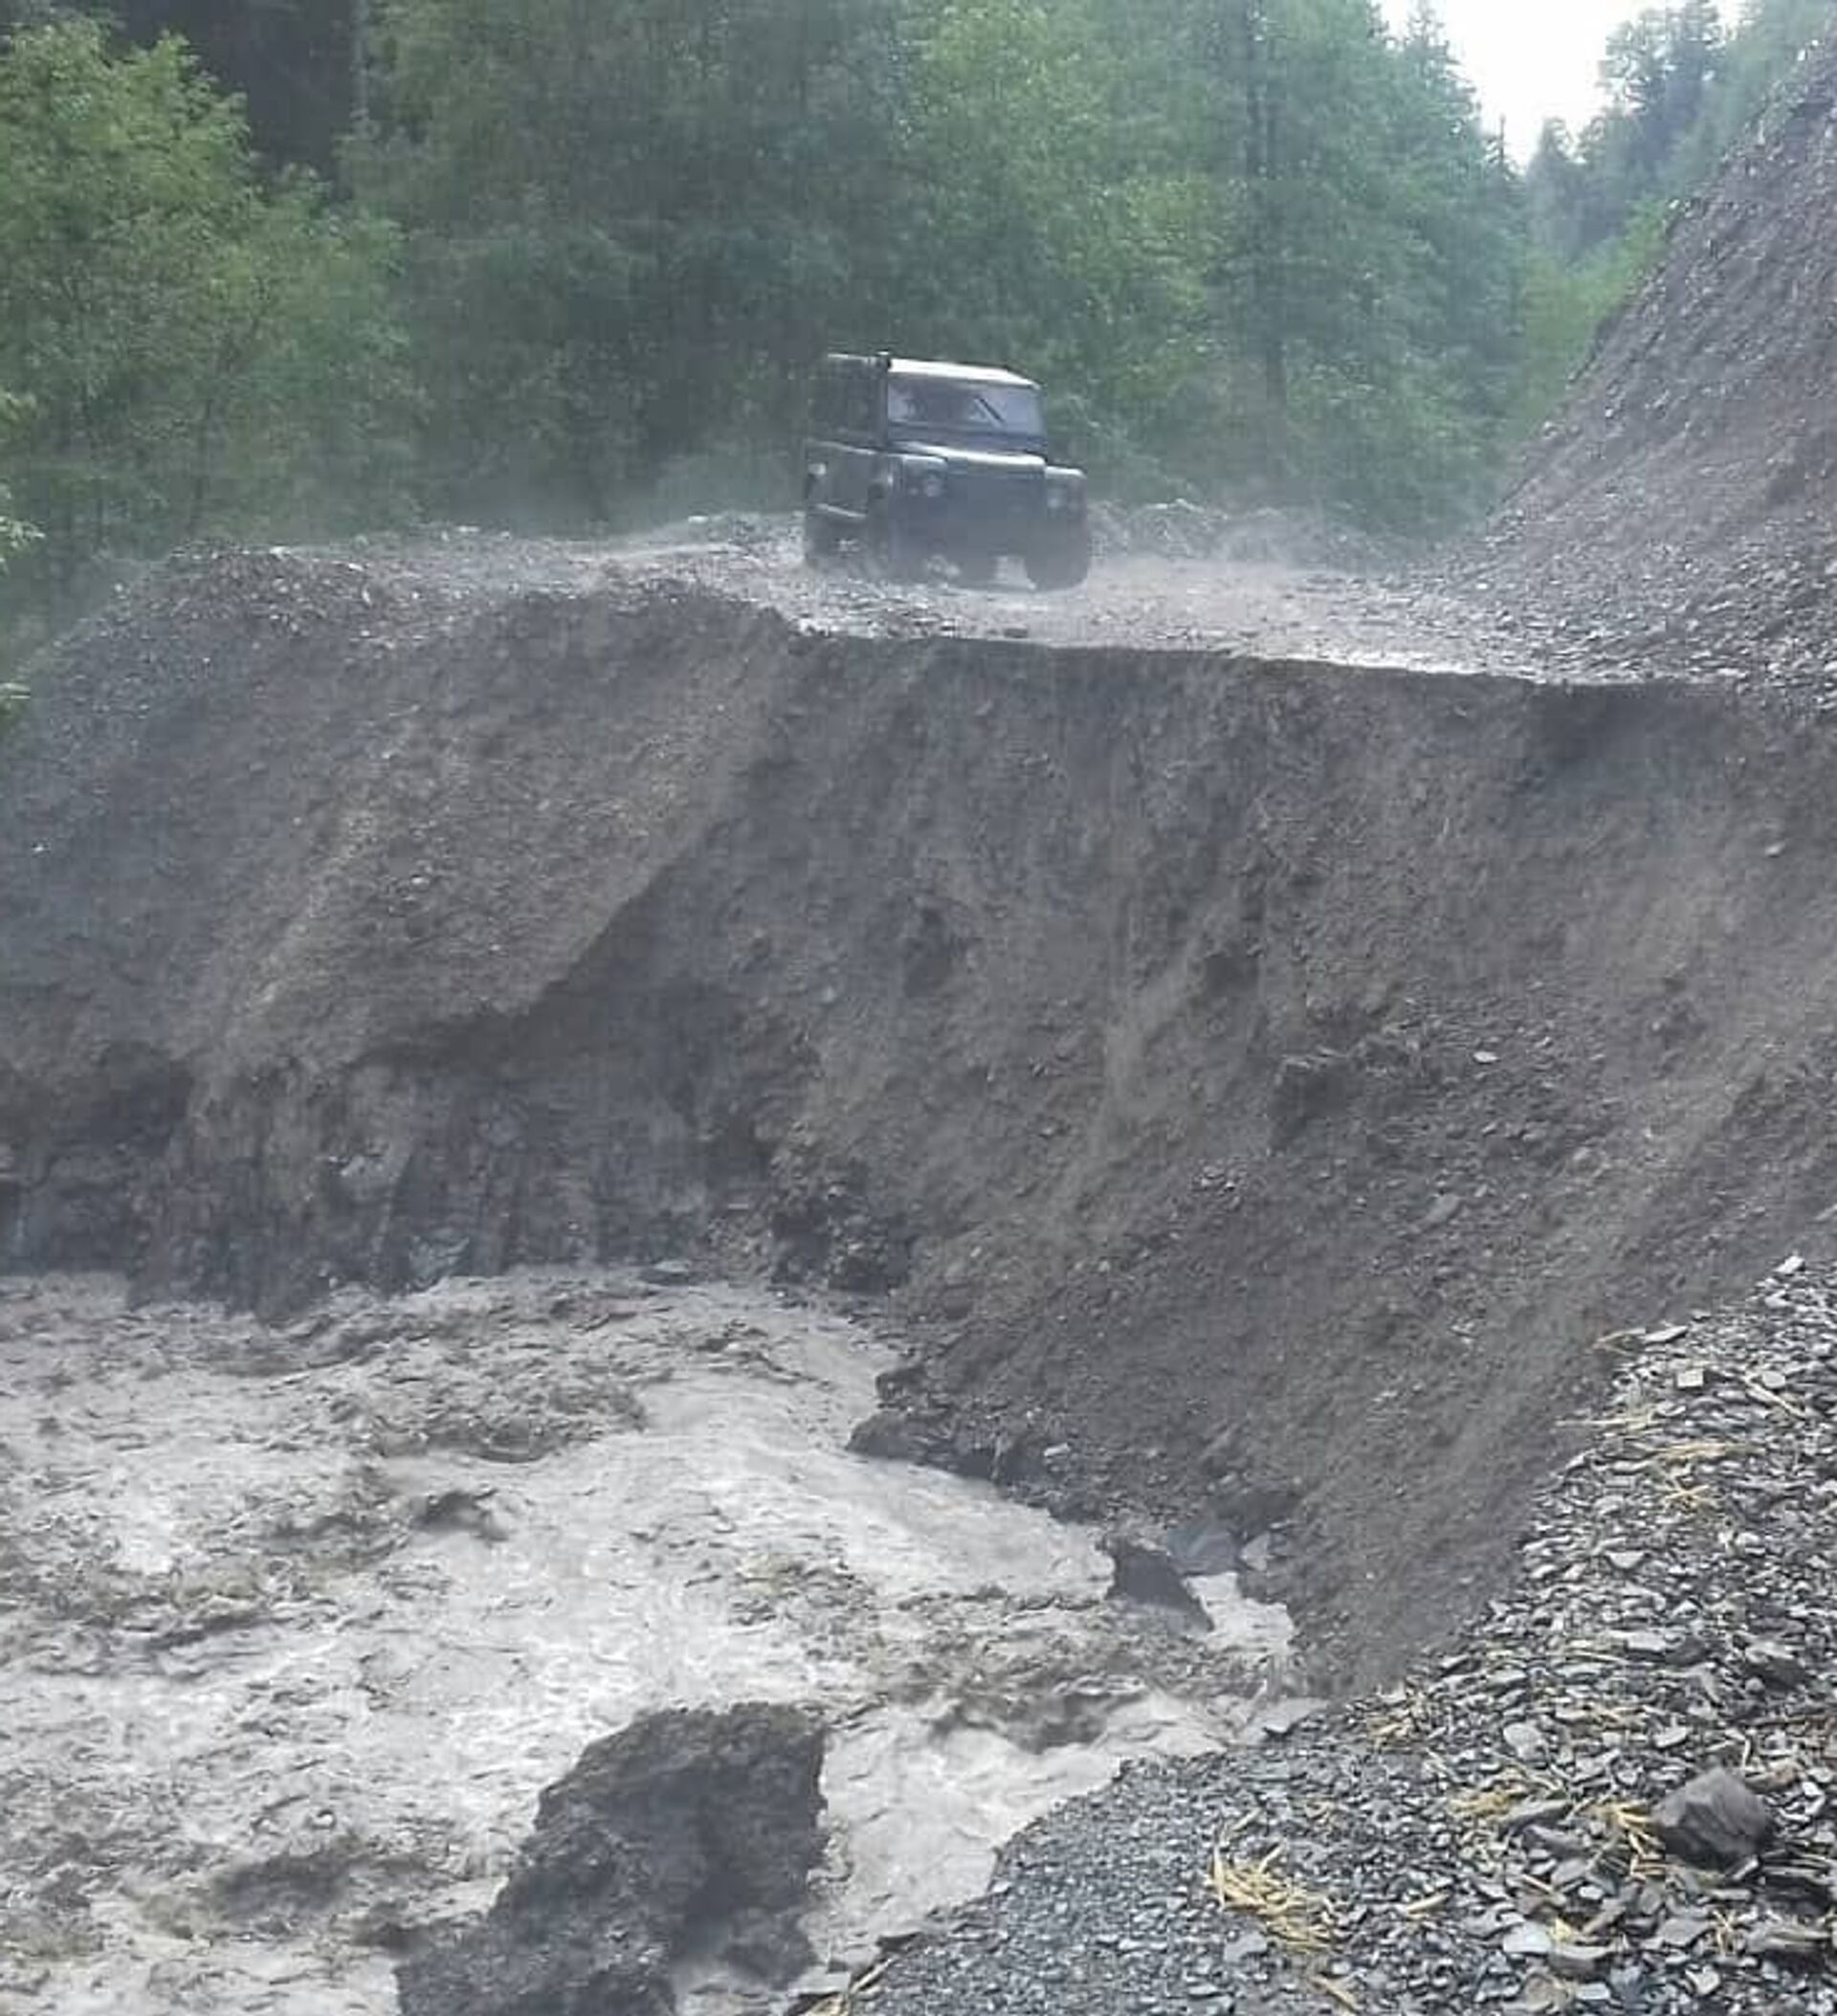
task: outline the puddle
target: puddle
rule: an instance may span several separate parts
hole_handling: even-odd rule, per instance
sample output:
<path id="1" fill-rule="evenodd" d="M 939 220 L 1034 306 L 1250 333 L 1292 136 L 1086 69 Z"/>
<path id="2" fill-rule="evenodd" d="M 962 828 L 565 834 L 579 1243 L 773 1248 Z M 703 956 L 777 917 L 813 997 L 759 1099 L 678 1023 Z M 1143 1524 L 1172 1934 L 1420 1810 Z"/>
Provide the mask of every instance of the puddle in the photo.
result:
<path id="1" fill-rule="evenodd" d="M 1200 1585 L 1218 1628 L 1193 1640 L 1103 1604 L 1109 1567 L 1088 1536 L 959 1479 L 855 1459 L 843 1447 L 892 1354 L 858 1325 L 750 1290 L 645 1286 L 627 1276 L 541 1274 L 457 1283 L 391 1302 L 352 1296 L 284 1334 L 203 1307 L 127 1307 L 118 1285 L 91 1278 L 0 1282 L 0 1651 L 8 1707 L 0 1741 L 0 1992 L 55 2015 L 391 2016 L 394 1930 L 488 1903 L 546 1786 L 594 1739 L 653 1708 L 768 1698 L 811 1703 L 827 1718 L 830 1855 L 806 1929 L 838 1980 L 886 1934 L 983 1888 L 996 1846 L 1051 1805 L 1105 1782 L 1125 1759 L 1210 1748 L 1284 1688 L 1288 1621 L 1215 1577 Z M 786 2005 L 714 1976 L 681 1982 L 683 2007 L 705 2016 Z"/>

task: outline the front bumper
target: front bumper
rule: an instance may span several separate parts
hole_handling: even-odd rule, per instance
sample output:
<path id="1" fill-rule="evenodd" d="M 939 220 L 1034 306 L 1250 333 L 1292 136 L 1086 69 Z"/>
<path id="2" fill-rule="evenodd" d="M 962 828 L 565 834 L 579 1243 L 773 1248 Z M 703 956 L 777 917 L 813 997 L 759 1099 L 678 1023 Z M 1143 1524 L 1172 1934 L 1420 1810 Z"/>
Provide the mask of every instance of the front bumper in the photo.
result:
<path id="1" fill-rule="evenodd" d="M 970 479 L 948 477 L 936 495 L 903 487 L 889 499 L 895 521 L 906 539 L 947 557 L 954 553 L 1023 555 L 1056 536 L 1074 536 L 1085 516 L 1081 497 L 1054 507 L 1041 479 L 991 481 L 980 476 Z"/>

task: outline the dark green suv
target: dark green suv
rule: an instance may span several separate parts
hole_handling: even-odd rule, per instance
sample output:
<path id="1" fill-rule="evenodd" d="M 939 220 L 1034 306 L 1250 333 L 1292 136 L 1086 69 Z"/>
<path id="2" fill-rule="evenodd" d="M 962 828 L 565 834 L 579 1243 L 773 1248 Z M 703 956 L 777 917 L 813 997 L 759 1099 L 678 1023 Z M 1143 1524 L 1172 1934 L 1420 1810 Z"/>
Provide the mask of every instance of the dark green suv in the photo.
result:
<path id="1" fill-rule="evenodd" d="M 873 569 L 893 580 L 918 579 L 934 557 L 943 557 L 968 583 L 989 582 L 1004 556 L 1019 559 L 1035 587 L 1046 589 L 1075 587 L 1090 571 L 1091 544 L 1084 474 L 1050 458 L 1039 388 L 1007 370 L 939 362 L 831 354 L 820 366 L 805 451 L 803 498 L 806 557 L 814 565 L 833 554 L 845 540 L 858 541 Z"/>

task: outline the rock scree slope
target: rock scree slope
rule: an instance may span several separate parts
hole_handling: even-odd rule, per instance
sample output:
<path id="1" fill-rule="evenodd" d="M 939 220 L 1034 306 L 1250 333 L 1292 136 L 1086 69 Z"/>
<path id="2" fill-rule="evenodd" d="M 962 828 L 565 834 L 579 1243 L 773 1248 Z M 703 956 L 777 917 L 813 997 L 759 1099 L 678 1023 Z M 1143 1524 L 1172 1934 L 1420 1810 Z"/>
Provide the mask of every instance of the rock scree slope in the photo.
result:
<path id="1" fill-rule="evenodd" d="M 1010 1845 L 986 1896 L 946 1920 L 851 2005 L 874 2016 L 1110 2016 L 1115 2010 L 1312 2016 L 1333 2009 L 1386 2016 L 1552 2016 L 1593 2009 L 1650 2016 L 1828 2016 L 1837 2006 L 1837 1831 L 1831 1813 L 1833 1613 L 1827 1597 L 1837 1328 L 1832 1274 L 1792 1254 L 1747 1298 L 1704 1318 L 1618 1338 L 1612 1395 L 1586 1446 L 1539 1494 L 1513 1573 L 1471 1627 L 1395 1685 L 1339 1710 L 1263 1751 L 1126 1772 L 1115 1788 L 1048 1817 Z"/>
<path id="2" fill-rule="evenodd" d="M 1830 399 L 1837 334 L 1837 33 L 1828 33 L 1781 89 L 1709 188 L 1676 212 L 1660 263 L 1643 291 L 1605 334 L 1463 572 L 1479 578 L 1517 635 L 1549 640 L 1596 668 L 1616 664 L 1739 676 L 1837 691 L 1837 421 Z"/>
<path id="3" fill-rule="evenodd" d="M 403 1287 L 453 1271 L 684 1252 L 895 1300 L 931 1344 L 890 1386 L 884 1443 L 983 1470 L 1070 1513 L 1127 1504 L 1263 1531 L 1333 1678 L 1380 1674 L 1472 1608 L 1594 1379 L 1596 1335 L 1744 1280 L 1837 1198 L 1829 1101 L 1837 1052 L 1837 794 L 1826 730 L 1802 710 L 1698 685 L 1570 686 L 966 637 L 840 636 L 616 564 L 532 585 L 361 558 L 263 553 L 172 565 L 59 651 L 0 762 L 0 1252 L 15 1268 L 103 1264 L 281 1309 L 345 1278 Z"/>

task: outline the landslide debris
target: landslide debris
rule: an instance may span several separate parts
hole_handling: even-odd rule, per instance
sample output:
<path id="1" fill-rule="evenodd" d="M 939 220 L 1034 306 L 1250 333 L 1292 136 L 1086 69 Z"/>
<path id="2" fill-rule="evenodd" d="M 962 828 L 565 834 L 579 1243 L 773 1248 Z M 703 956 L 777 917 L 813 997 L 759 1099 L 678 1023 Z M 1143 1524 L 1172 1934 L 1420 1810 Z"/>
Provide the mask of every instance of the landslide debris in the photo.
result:
<path id="1" fill-rule="evenodd" d="M 672 1966 L 700 1950 L 780 1985 L 795 1978 L 813 1958 L 797 1921 L 821 1855 L 823 1724 L 808 1711 L 786 1705 L 743 1704 L 721 1711 L 673 1711 L 652 1716 L 592 1744 L 569 1772 L 545 1791 L 516 1866 L 488 1911 L 475 1921 L 438 1935 L 398 1969 L 402 2016 L 653 2016 L 675 2007 Z"/>
<path id="2" fill-rule="evenodd" d="M 870 1440 L 985 1473 L 1062 1512 L 1222 1523 L 1296 1601 L 1331 1680 L 1379 1677 L 1472 1608 L 1586 1390 L 1588 1338 L 1652 1304 L 1689 1308 L 1746 1277 L 1837 1194 L 1827 1113 L 1837 1057 L 1837 798 L 1826 731 L 1785 706 L 1699 686 L 1573 687 L 970 636 L 831 635 L 670 576 L 662 561 L 496 546 L 415 556 L 248 554 L 168 568 L 55 655 L 0 762 L 0 1245 L 11 1266 L 127 1265 L 139 1278 L 291 1310 L 344 1280 L 404 1289 L 459 1272 L 672 1256 L 885 1297 L 924 1338 Z"/>
<path id="3" fill-rule="evenodd" d="M 1449 2016 L 1487 2007 L 1525 2016 L 1595 2008 L 1654 2016 L 1824 2016 L 1837 2008 L 1837 1618 L 1829 1593 L 1830 1525 L 1837 1503 L 1837 1274 L 1792 1257 L 1750 1299 L 1718 1316 L 1601 1340 L 1621 1370 L 1582 1450 L 1539 1496 L 1510 1582 L 1450 1647 L 1391 1686 L 1250 1756 L 1130 1771 L 1113 1790 L 1049 1817 L 1009 1848 L 989 1896 L 959 1915 L 849 2005 L 863 2016 L 1109 2016 L 1116 2010 Z"/>
<path id="4" fill-rule="evenodd" d="M 1829 704 L 1837 683 L 1837 442 L 1829 397 L 1837 331 L 1837 37 L 1827 36 L 1782 89 L 1711 187 L 1674 216 L 1658 270 L 1603 340 L 1465 568 L 1465 584 L 1516 635 L 1597 675 L 1611 668 L 1722 676 L 1800 689 Z"/>

